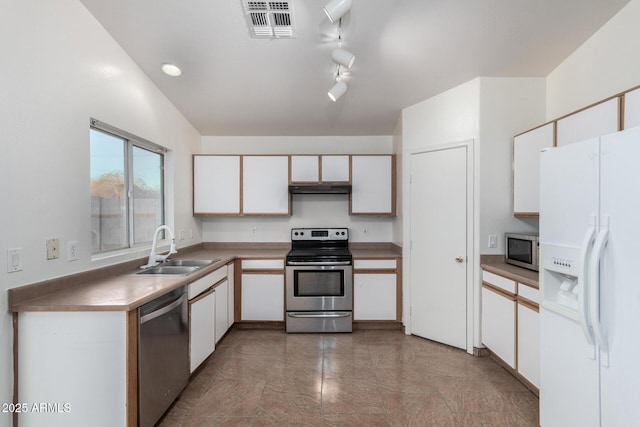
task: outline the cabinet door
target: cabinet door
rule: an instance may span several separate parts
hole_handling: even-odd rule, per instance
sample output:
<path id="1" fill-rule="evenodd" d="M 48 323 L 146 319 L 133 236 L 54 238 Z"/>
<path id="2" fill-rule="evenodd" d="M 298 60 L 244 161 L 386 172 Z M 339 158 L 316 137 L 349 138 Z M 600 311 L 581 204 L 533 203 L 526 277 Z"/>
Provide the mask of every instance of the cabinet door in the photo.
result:
<path id="1" fill-rule="evenodd" d="M 394 177 L 393 156 L 352 156 L 352 188 L 350 214 L 394 215 L 395 211 L 394 188 L 393 189 Z"/>
<path id="2" fill-rule="evenodd" d="M 242 172 L 243 180 L 242 186 L 243 192 L 242 200 L 243 214 L 289 215 L 290 209 L 288 186 L 289 174 L 288 156 L 243 156 Z"/>
<path id="3" fill-rule="evenodd" d="M 319 156 L 305 155 L 307 156 L 291 156 L 291 183 L 319 182 L 320 176 L 319 164 L 320 164 Z"/>
<path id="4" fill-rule="evenodd" d="M 332 183 L 341 182 L 350 182 L 350 164 L 348 155 L 325 155 L 321 157 L 322 166 L 321 171 L 321 178 L 322 182 Z"/>
<path id="5" fill-rule="evenodd" d="M 240 214 L 240 156 L 193 156 L 193 172 L 194 200 L 193 208 L 194 214 L 219 214 L 236 215 Z"/>
<path id="6" fill-rule="evenodd" d="M 215 307 L 216 305 L 215 292 L 211 292 L 200 297 L 190 304 L 190 372 L 192 372 L 215 350 Z"/>
<path id="7" fill-rule="evenodd" d="M 539 353 L 540 349 L 539 324 L 539 313 L 528 306 L 518 303 L 518 372 L 536 387 L 539 387 L 539 374 L 540 360 Z"/>
<path id="8" fill-rule="evenodd" d="M 215 287 L 215 342 L 217 343 L 227 331 L 229 326 L 228 319 L 228 281 L 226 280 Z"/>
<path id="9" fill-rule="evenodd" d="M 634 127 L 640 126 L 640 88 L 624 94 L 624 129 L 628 129 Z"/>
<path id="10" fill-rule="evenodd" d="M 573 114 L 557 121 L 557 146 L 561 146 L 589 139 L 616 132 L 618 131 L 619 123 L 619 101 L 617 97 L 612 99 L 598 104 Z"/>
<path id="11" fill-rule="evenodd" d="M 515 137 L 513 146 L 514 154 L 513 174 L 514 190 L 514 215 L 519 216 L 535 216 L 539 214 L 539 179 L 540 151 L 545 148 L 553 147 L 554 141 L 554 123 L 551 123 Z"/>
<path id="12" fill-rule="evenodd" d="M 397 320 L 396 306 L 397 284 L 396 274 L 354 274 L 354 320 Z"/>
<path id="13" fill-rule="evenodd" d="M 515 368 L 515 325 L 516 305 L 515 301 L 484 287 L 482 289 L 482 342 L 488 348 L 497 356 L 513 368 Z"/>
<path id="14" fill-rule="evenodd" d="M 241 320 L 264 321 L 284 321 L 284 274 L 242 274 L 241 285 Z"/>

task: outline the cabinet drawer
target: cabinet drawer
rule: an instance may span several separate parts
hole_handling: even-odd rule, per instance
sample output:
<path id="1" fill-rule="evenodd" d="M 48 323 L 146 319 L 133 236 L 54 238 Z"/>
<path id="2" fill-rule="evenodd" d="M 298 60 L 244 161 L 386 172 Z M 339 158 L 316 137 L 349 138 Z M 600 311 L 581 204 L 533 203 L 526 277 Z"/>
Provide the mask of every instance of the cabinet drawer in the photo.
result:
<path id="1" fill-rule="evenodd" d="M 284 259 L 252 259 L 250 260 L 246 259 L 242 261 L 242 269 L 245 270 L 256 269 L 254 270 L 275 269 L 284 269 Z"/>
<path id="2" fill-rule="evenodd" d="M 512 280 L 506 278 L 487 271 L 483 271 L 483 276 L 482 280 L 485 282 L 503 290 L 512 294 L 516 294 L 516 282 Z"/>
<path id="3" fill-rule="evenodd" d="M 539 304 L 539 290 L 532 287 L 530 287 L 519 282 L 518 287 L 518 295 L 523 297 L 531 301 Z"/>
<path id="4" fill-rule="evenodd" d="M 395 270 L 397 268 L 397 264 L 396 259 L 391 259 L 369 260 L 360 260 L 356 259 L 354 262 L 354 269 L 387 269 L 385 270 L 391 269 Z"/>
<path id="5" fill-rule="evenodd" d="M 195 281 L 188 286 L 188 298 L 191 299 L 218 282 L 227 276 L 227 268 L 228 267 L 224 266 L 205 276 Z"/>

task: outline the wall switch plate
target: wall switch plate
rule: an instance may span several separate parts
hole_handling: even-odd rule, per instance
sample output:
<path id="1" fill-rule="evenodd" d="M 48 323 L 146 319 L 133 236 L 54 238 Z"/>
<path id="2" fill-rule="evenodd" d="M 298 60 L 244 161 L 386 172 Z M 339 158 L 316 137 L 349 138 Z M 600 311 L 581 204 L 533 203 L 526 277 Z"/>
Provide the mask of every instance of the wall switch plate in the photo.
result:
<path id="1" fill-rule="evenodd" d="M 51 238 L 53 239 L 48 239 L 46 242 L 47 256 L 47 260 L 50 260 L 59 258 L 59 239 L 57 238 Z"/>
<path id="2" fill-rule="evenodd" d="M 185 240 L 185 230 L 181 229 L 183 230 L 179 230 L 179 240 Z"/>
<path id="3" fill-rule="evenodd" d="M 363 236 L 368 237 L 369 235 L 369 230 L 368 226 L 364 226 L 363 231 Z"/>
<path id="4" fill-rule="evenodd" d="M 78 260 L 78 241 L 70 241 L 68 242 L 67 243 L 67 260 L 69 261 L 73 261 Z"/>
<path id="5" fill-rule="evenodd" d="M 7 272 L 11 273 L 23 270 L 22 261 L 22 248 L 7 249 Z"/>
<path id="6" fill-rule="evenodd" d="M 497 235 L 489 235 L 488 238 L 488 247 L 491 248 L 497 248 Z"/>

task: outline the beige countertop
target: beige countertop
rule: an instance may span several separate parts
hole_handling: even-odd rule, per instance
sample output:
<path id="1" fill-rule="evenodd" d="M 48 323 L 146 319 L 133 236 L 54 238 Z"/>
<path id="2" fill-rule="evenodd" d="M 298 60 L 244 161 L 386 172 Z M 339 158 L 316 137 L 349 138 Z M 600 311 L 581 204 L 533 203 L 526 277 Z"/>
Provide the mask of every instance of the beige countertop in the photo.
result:
<path id="1" fill-rule="evenodd" d="M 485 270 L 502 276 L 523 284 L 539 289 L 539 275 L 537 271 L 530 270 L 509 264 L 506 263 L 503 256 L 491 256 L 483 255 L 481 258 L 481 268 Z"/>
<path id="2" fill-rule="evenodd" d="M 193 248 L 180 249 L 174 259 L 218 259 L 221 260 L 186 276 L 155 276 L 134 274 L 137 268 L 147 260 L 136 260 L 118 265 L 42 282 L 9 290 L 9 309 L 14 312 L 27 311 L 130 311 L 174 289 L 187 285 L 238 258 L 284 258 L 291 247 L 289 243 L 224 243 L 220 244 L 206 243 Z M 399 257 L 401 253 L 397 246 L 385 244 L 357 245 L 352 250 L 354 257 L 371 258 Z"/>

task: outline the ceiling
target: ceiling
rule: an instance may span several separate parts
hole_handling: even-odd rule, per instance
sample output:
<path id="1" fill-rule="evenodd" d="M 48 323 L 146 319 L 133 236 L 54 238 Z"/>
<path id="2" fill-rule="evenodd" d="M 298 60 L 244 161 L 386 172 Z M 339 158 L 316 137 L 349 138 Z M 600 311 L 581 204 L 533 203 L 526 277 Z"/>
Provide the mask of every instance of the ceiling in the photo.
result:
<path id="1" fill-rule="evenodd" d="M 355 64 L 344 77 L 349 89 L 337 102 L 331 102 L 326 93 L 334 82 L 336 67 L 330 56 L 335 46 L 339 27 L 330 23 L 322 9 L 327 0 L 292 0 L 295 38 L 261 39 L 251 37 L 241 0 L 80 0 L 138 65 L 202 135 L 283 135 L 391 135 L 402 109 L 426 99 L 479 76 L 520 77 L 544 77 L 620 10 L 630 0 L 353 0 L 353 7 L 342 19 L 343 47 L 357 54 Z M 160 64 L 173 61 L 184 73 L 179 77 L 168 77 L 161 72 Z"/>

